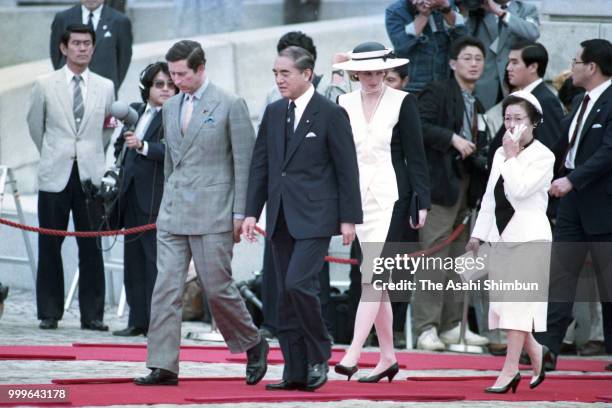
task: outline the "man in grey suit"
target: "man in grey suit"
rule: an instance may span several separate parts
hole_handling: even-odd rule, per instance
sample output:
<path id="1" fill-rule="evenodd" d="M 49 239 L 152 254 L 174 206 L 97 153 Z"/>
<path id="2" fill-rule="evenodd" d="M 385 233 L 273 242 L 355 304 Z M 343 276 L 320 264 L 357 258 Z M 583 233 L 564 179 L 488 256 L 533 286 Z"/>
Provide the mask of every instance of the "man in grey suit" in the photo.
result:
<path id="1" fill-rule="evenodd" d="M 27 119 L 31 137 L 40 153 L 38 176 L 38 214 L 40 227 L 65 230 L 68 225 L 69 215 L 72 211 L 76 231 L 95 230 L 98 226 L 92 218 L 93 212 L 82 186 L 88 180 L 97 187 L 105 170 L 105 149 L 110 140 L 110 130 L 104 130 L 105 119 L 110 113 L 110 107 L 114 100 L 113 82 L 89 71 L 88 67 L 94 48 L 95 34 L 86 24 L 70 25 L 62 36 L 60 48 L 66 59 L 66 66 L 47 76 L 37 79 L 34 84 Z M 39 257 L 36 290 L 38 313 L 41 329 L 56 329 L 63 312 L 64 288 L 61 248 L 63 237 L 39 235 Z M 79 262 L 79 303 L 81 315 L 81 327 L 85 329 L 105 331 L 109 328 L 102 323 L 104 310 L 105 288 L 103 261 L 98 239 L 92 238 L 77 238 Z"/>
<path id="2" fill-rule="evenodd" d="M 148 337 L 147 367 L 152 370 L 148 376 L 136 378 L 134 382 L 139 385 L 177 385 L 178 381 L 182 305 L 181 300 L 189 262 L 193 258 L 199 278 L 206 293 L 211 312 L 232 354 L 247 351 L 246 383 L 253 386 L 262 379 L 267 369 L 268 344 L 258 331 L 231 276 L 231 261 L 234 242 L 239 242 L 242 223 L 244 219 L 249 166 L 255 138 L 245 101 L 218 88 L 205 75 L 205 56 L 201 45 L 196 41 L 183 40 L 174 44 L 166 54 L 172 80 L 181 92 L 167 101 L 162 110 L 166 143 L 164 192 L 157 222 L 157 260 L 158 274 L 153 294 Z"/>
<path id="3" fill-rule="evenodd" d="M 131 23 L 128 17 L 110 7 L 103 5 L 104 0 L 81 0 L 79 4 L 56 14 L 51 26 L 50 53 L 52 63 L 55 69 L 61 68 L 66 61 L 59 49 L 60 37 L 68 25 L 80 23 L 90 25 L 96 34 L 97 40 L 90 66 L 92 71 L 113 81 L 117 93 L 125 77 L 131 61 L 132 53 L 132 32 Z"/>
<path id="4" fill-rule="evenodd" d="M 504 82 L 504 78 L 509 54 L 512 46 L 517 40 L 536 41 L 540 35 L 538 10 L 535 5 L 516 0 L 484 0 L 481 9 L 471 11 L 467 23 L 469 32 L 483 42 L 487 50 L 485 58 L 485 68 L 482 76 L 476 86 L 475 95 L 484 107 L 486 111 L 502 99 L 508 91 Z"/>

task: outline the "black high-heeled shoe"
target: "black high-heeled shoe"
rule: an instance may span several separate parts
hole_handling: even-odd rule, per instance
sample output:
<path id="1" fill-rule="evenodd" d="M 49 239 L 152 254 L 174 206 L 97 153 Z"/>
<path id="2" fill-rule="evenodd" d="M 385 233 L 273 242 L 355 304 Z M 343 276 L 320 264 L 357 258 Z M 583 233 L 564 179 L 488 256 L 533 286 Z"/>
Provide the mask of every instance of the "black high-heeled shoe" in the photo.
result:
<path id="1" fill-rule="evenodd" d="M 545 369 L 545 360 L 544 362 L 545 357 L 549 351 L 547 347 L 543 345 L 542 348 L 542 356 L 540 372 L 537 377 L 536 377 L 530 382 L 529 387 L 530 389 L 534 389 L 544 381 L 545 377 L 546 370 Z"/>
<path id="2" fill-rule="evenodd" d="M 513 393 L 515 393 L 519 383 L 521 379 L 521 377 L 520 373 L 517 373 L 509 383 L 504 386 L 498 387 L 489 387 L 485 389 L 486 394 L 487 393 L 493 393 L 500 394 L 507 393 L 511 388 Z"/>
<path id="3" fill-rule="evenodd" d="M 375 383 L 379 382 L 382 378 L 388 377 L 388 381 L 391 382 L 399 370 L 399 366 L 397 362 L 396 362 L 383 371 L 378 374 L 366 377 L 363 377 L 358 380 L 358 382 L 365 383 Z"/>
<path id="4" fill-rule="evenodd" d="M 357 364 L 353 366 L 345 366 L 340 364 L 336 364 L 334 368 L 334 371 L 339 374 L 348 376 L 347 381 L 351 381 L 350 380 L 353 374 L 355 374 L 358 370 L 358 366 Z"/>

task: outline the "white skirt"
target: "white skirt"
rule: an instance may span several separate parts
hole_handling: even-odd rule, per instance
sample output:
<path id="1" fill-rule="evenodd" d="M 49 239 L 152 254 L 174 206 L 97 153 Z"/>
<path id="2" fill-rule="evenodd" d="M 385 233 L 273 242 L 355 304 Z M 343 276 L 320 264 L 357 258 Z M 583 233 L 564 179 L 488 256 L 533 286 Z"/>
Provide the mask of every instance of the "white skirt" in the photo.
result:
<path id="1" fill-rule="evenodd" d="M 370 192 L 368 191 L 365 196 L 365 200 L 362 204 L 363 212 L 363 224 L 356 224 L 356 234 L 361 245 L 368 244 L 379 246 L 381 251 L 388 234 L 393 212 L 393 204 L 387 209 L 383 209 Z M 371 268 L 361 268 L 362 279 L 362 283 L 371 283 L 373 275 Z"/>

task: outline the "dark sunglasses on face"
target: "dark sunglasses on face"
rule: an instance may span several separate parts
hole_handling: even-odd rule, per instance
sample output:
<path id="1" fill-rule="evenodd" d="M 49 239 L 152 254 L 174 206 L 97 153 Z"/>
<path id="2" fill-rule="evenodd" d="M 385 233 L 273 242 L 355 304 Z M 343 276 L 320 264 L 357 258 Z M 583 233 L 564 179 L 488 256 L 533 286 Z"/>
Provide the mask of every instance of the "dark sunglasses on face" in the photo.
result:
<path id="1" fill-rule="evenodd" d="M 174 83 L 171 81 L 165 81 L 159 80 L 153 82 L 153 86 L 157 89 L 163 89 L 166 85 L 169 89 L 173 89 L 174 87 Z"/>

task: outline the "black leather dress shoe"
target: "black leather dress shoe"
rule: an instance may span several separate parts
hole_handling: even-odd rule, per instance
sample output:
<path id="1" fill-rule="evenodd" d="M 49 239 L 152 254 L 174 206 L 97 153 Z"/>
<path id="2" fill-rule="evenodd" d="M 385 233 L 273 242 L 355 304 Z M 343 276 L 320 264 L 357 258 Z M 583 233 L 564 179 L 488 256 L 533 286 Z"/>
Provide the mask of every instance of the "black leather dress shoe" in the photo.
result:
<path id="1" fill-rule="evenodd" d="M 282 382 L 267 384 L 265 387 L 266 390 L 279 391 L 302 390 L 305 390 L 306 386 L 305 384 L 297 383 L 284 380 L 280 381 Z"/>
<path id="2" fill-rule="evenodd" d="M 269 350 L 269 345 L 265 338 L 262 336 L 259 343 L 247 351 L 246 383 L 249 385 L 255 385 L 264 377 L 267 371 L 267 358 Z"/>
<path id="3" fill-rule="evenodd" d="M 147 334 L 147 330 L 145 329 L 133 327 L 128 327 L 122 330 L 113 331 L 112 334 L 115 336 L 131 337 L 132 336 L 146 335 Z"/>
<path id="4" fill-rule="evenodd" d="M 48 318 L 46 319 L 42 319 L 39 325 L 39 328 L 44 330 L 53 329 L 57 329 L 58 327 L 58 320 L 53 318 Z"/>
<path id="5" fill-rule="evenodd" d="M 543 366 L 546 372 L 547 371 L 555 371 L 556 369 L 557 356 L 547 348 L 546 348 L 544 353 L 543 356 Z"/>
<path id="6" fill-rule="evenodd" d="M 178 385 L 178 375 L 170 371 L 164 369 L 156 368 L 152 369 L 151 373 L 145 377 L 137 377 L 132 381 L 137 385 L 147 386 L 158 385 Z"/>
<path id="7" fill-rule="evenodd" d="M 319 388 L 323 386 L 327 381 L 327 374 L 329 370 L 328 363 L 324 361 L 324 363 L 309 365 L 308 370 L 307 382 L 305 390 L 308 391 L 314 391 Z"/>
<path id="8" fill-rule="evenodd" d="M 102 324 L 102 320 L 93 320 L 89 322 L 81 322 L 81 330 L 85 330 L 108 331 L 108 326 L 103 323 Z"/>
<path id="9" fill-rule="evenodd" d="M 605 350 L 605 346 L 603 341 L 599 341 L 589 340 L 579 351 L 580 356 L 591 356 L 604 355 L 606 354 Z"/>

